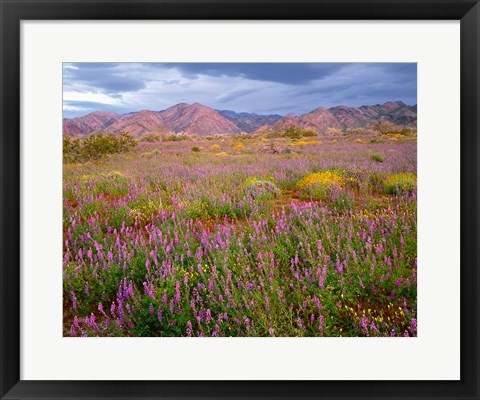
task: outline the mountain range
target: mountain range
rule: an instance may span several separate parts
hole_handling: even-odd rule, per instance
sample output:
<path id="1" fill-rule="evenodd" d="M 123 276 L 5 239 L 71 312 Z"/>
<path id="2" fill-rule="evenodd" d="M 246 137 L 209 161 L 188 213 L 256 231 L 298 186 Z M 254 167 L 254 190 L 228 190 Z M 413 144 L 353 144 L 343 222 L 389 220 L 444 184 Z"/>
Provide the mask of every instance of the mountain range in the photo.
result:
<path id="1" fill-rule="evenodd" d="M 368 106 L 354 107 L 338 106 L 327 109 L 320 107 L 302 115 L 289 114 L 283 117 L 277 114 L 267 115 L 261 115 L 253 113 L 239 113 L 229 110 L 216 110 L 198 103 L 191 104 L 181 103 L 161 111 L 144 110 L 125 114 L 98 111 L 80 117 L 63 119 L 63 133 L 73 137 L 83 137 L 95 133 L 115 134 L 121 131 L 128 131 L 133 137 L 137 138 L 149 133 L 180 133 L 192 135 L 206 136 L 218 134 L 234 134 L 244 132 L 280 131 L 293 126 L 315 131 L 319 134 L 323 134 L 330 129 L 346 130 L 356 128 L 369 127 L 381 120 L 386 120 L 401 126 L 411 127 L 415 128 L 417 121 L 417 105 L 410 106 L 400 101 L 392 101 L 387 103 Z"/>

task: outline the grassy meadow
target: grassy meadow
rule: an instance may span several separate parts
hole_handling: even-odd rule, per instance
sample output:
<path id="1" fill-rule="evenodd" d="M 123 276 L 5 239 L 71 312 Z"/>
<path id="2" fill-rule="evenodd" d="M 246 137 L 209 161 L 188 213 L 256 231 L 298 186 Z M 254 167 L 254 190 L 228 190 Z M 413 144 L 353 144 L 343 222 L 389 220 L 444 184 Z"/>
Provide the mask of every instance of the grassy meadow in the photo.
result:
<path id="1" fill-rule="evenodd" d="M 64 164 L 63 193 L 63 223 L 64 239 L 63 278 L 64 336 L 294 336 L 417 336 L 417 266 L 416 135 L 390 135 L 309 137 L 297 139 L 248 137 L 237 136 L 164 142 L 139 142 L 132 151 L 112 155 L 99 161 Z"/>

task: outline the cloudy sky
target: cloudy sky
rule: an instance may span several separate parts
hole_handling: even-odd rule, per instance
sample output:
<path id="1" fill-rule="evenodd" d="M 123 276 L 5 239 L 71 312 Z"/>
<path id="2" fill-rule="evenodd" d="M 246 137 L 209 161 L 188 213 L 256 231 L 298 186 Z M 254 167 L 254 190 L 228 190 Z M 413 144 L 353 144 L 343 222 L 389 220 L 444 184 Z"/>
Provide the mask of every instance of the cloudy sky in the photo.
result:
<path id="1" fill-rule="evenodd" d="M 392 100 L 400 100 L 410 105 L 417 104 L 417 69 L 415 63 L 63 63 L 63 109 L 65 118 L 80 116 L 95 111 L 110 111 L 125 113 L 143 110 L 162 110 L 178 103 L 200 103 L 216 109 L 227 109 L 239 112 L 254 112 L 260 114 L 271 114 L 306 113 L 318 107 L 330 107 L 338 105 L 356 106 L 377 104 Z"/>

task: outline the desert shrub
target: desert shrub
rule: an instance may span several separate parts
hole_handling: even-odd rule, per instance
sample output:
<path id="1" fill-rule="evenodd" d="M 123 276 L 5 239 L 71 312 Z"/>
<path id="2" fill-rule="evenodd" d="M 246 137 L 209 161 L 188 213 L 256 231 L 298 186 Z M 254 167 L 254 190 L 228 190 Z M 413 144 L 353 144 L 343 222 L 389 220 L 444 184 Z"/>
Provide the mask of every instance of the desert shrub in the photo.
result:
<path id="1" fill-rule="evenodd" d="M 254 136 L 250 134 L 246 133 L 241 133 L 236 136 L 236 137 L 240 139 L 252 139 Z"/>
<path id="2" fill-rule="evenodd" d="M 285 137 L 293 139 L 299 139 L 303 137 L 310 137 L 317 136 L 317 133 L 311 130 L 309 130 L 295 126 L 291 126 L 282 132 L 280 132 L 274 135 L 274 136 L 281 137 Z"/>
<path id="3" fill-rule="evenodd" d="M 371 143 L 375 144 L 384 143 L 384 141 L 377 139 L 373 138 L 375 139 L 371 139 L 370 142 Z"/>
<path id="4" fill-rule="evenodd" d="M 410 135 L 416 132 L 414 130 L 410 128 L 404 127 L 399 133 L 403 135 Z"/>
<path id="5" fill-rule="evenodd" d="M 303 132 L 303 136 L 306 137 L 316 137 L 317 135 L 317 133 L 313 131 L 309 131 L 311 130 Z"/>
<path id="6" fill-rule="evenodd" d="M 212 150 L 216 150 L 220 148 L 221 147 L 217 144 L 213 144 L 211 147 Z"/>
<path id="7" fill-rule="evenodd" d="M 104 135 L 100 133 L 91 135 L 89 137 L 82 139 L 71 139 L 69 136 L 65 135 L 63 139 L 63 152 L 64 162 L 84 162 L 90 160 L 98 160 L 106 157 L 110 154 L 121 153 L 126 152 L 136 147 L 137 143 L 127 132 L 121 131 L 118 135 L 110 134 Z"/>
<path id="8" fill-rule="evenodd" d="M 353 190 L 356 190 L 360 189 L 360 183 L 363 178 L 361 171 L 355 169 L 343 168 L 338 168 L 335 167 L 327 169 L 330 171 L 340 176 L 342 180 L 342 187 Z"/>
<path id="9" fill-rule="evenodd" d="M 315 200 L 325 200 L 329 198 L 333 189 L 342 187 L 343 181 L 342 177 L 337 173 L 330 171 L 323 171 L 309 174 L 300 180 L 297 184 L 297 189 L 299 189 L 303 197 L 309 197 Z"/>
<path id="10" fill-rule="evenodd" d="M 240 143 L 234 146 L 234 150 L 241 150 L 245 149 L 245 145 L 242 143 Z"/>
<path id="11" fill-rule="evenodd" d="M 158 133 L 149 133 L 144 135 L 139 139 L 137 140 L 140 142 L 160 142 L 162 139 L 161 135 Z"/>
<path id="12" fill-rule="evenodd" d="M 399 133 L 402 129 L 400 126 L 390 121 L 386 120 L 382 120 L 375 124 L 375 130 L 379 132 L 380 134 Z"/>
<path id="13" fill-rule="evenodd" d="M 342 185 L 342 180 L 341 176 L 334 172 L 330 171 L 323 171 L 321 172 L 317 172 L 309 174 L 300 180 L 297 184 L 297 189 L 303 190 L 309 187 L 319 184 L 324 184 L 329 186 L 333 185 L 340 186 Z"/>
<path id="14" fill-rule="evenodd" d="M 247 194 L 254 198 L 258 198 L 263 199 L 277 197 L 280 195 L 280 191 L 276 185 L 272 182 L 265 180 L 256 180 L 245 185 L 245 190 Z"/>
<path id="15" fill-rule="evenodd" d="M 81 139 L 73 139 L 67 135 L 63 135 L 63 157 L 64 163 L 74 163 L 79 162 L 83 159 L 82 152 Z"/>
<path id="16" fill-rule="evenodd" d="M 300 128 L 293 126 L 291 126 L 285 130 L 281 136 L 290 138 L 295 139 L 299 139 L 303 136 Z"/>
<path id="17" fill-rule="evenodd" d="M 373 154 L 372 153 L 371 158 L 374 162 L 378 162 L 379 163 L 383 162 L 383 157 L 381 155 L 377 154 Z"/>
<path id="18" fill-rule="evenodd" d="M 200 148 L 197 146 L 193 146 L 191 149 L 192 152 L 200 152 Z"/>
<path id="19" fill-rule="evenodd" d="M 385 179 L 386 177 L 384 173 L 378 172 L 373 172 L 369 174 L 368 179 L 368 183 L 370 187 L 371 190 L 378 193 L 384 193 L 385 191 Z"/>
<path id="20" fill-rule="evenodd" d="M 384 182 L 384 189 L 386 194 L 397 195 L 403 194 L 407 192 L 412 192 L 416 190 L 417 180 L 416 175 L 412 173 L 400 173 L 389 176 Z"/>
<path id="21" fill-rule="evenodd" d="M 162 141 L 167 142 L 175 142 L 188 140 L 190 138 L 186 135 L 180 134 L 170 134 L 172 135 L 165 136 L 162 140 Z"/>

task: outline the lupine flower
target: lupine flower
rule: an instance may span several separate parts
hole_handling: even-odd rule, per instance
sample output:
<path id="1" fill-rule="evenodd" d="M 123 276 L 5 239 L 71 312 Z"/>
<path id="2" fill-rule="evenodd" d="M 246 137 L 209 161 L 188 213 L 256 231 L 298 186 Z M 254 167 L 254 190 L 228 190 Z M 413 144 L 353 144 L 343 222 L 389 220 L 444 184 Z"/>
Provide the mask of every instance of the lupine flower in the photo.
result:
<path id="1" fill-rule="evenodd" d="M 323 332 L 324 326 L 325 318 L 323 315 L 319 317 L 319 323 L 318 330 L 319 332 Z"/>
<path id="2" fill-rule="evenodd" d="M 359 277 L 358 279 L 360 287 L 363 289 L 365 289 L 365 287 L 361 278 Z"/>
<path id="3" fill-rule="evenodd" d="M 76 310 L 77 308 L 77 299 L 75 295 L 74 291 L 70 291 L 70 293 L 72 305 L 73 310 Z"/>
<path id="4" fill-rule="evenodd" d="M 186 332 L 188 337 L 194 336 L 193 335 L 193 328 L 191 323 L 190 320 L 187 323 L 187 328 Z"/>
<path id="5" fill-rule="evenodd" d="M 417 322 L 416 318 L 412 318 L 411 321 L 410 326 L 411 324 L 411 331 L 412 333 L 416 333 L 417 329 Z"/>
<path id="6" fill-rule="evenodd" d="M 367 320 L 366 316 L 363 315 L 361 319 L 361 323 L 362 331 L 366 336 L 368 333 L 368 328 L 367 324 L 368 320 Z"/>

